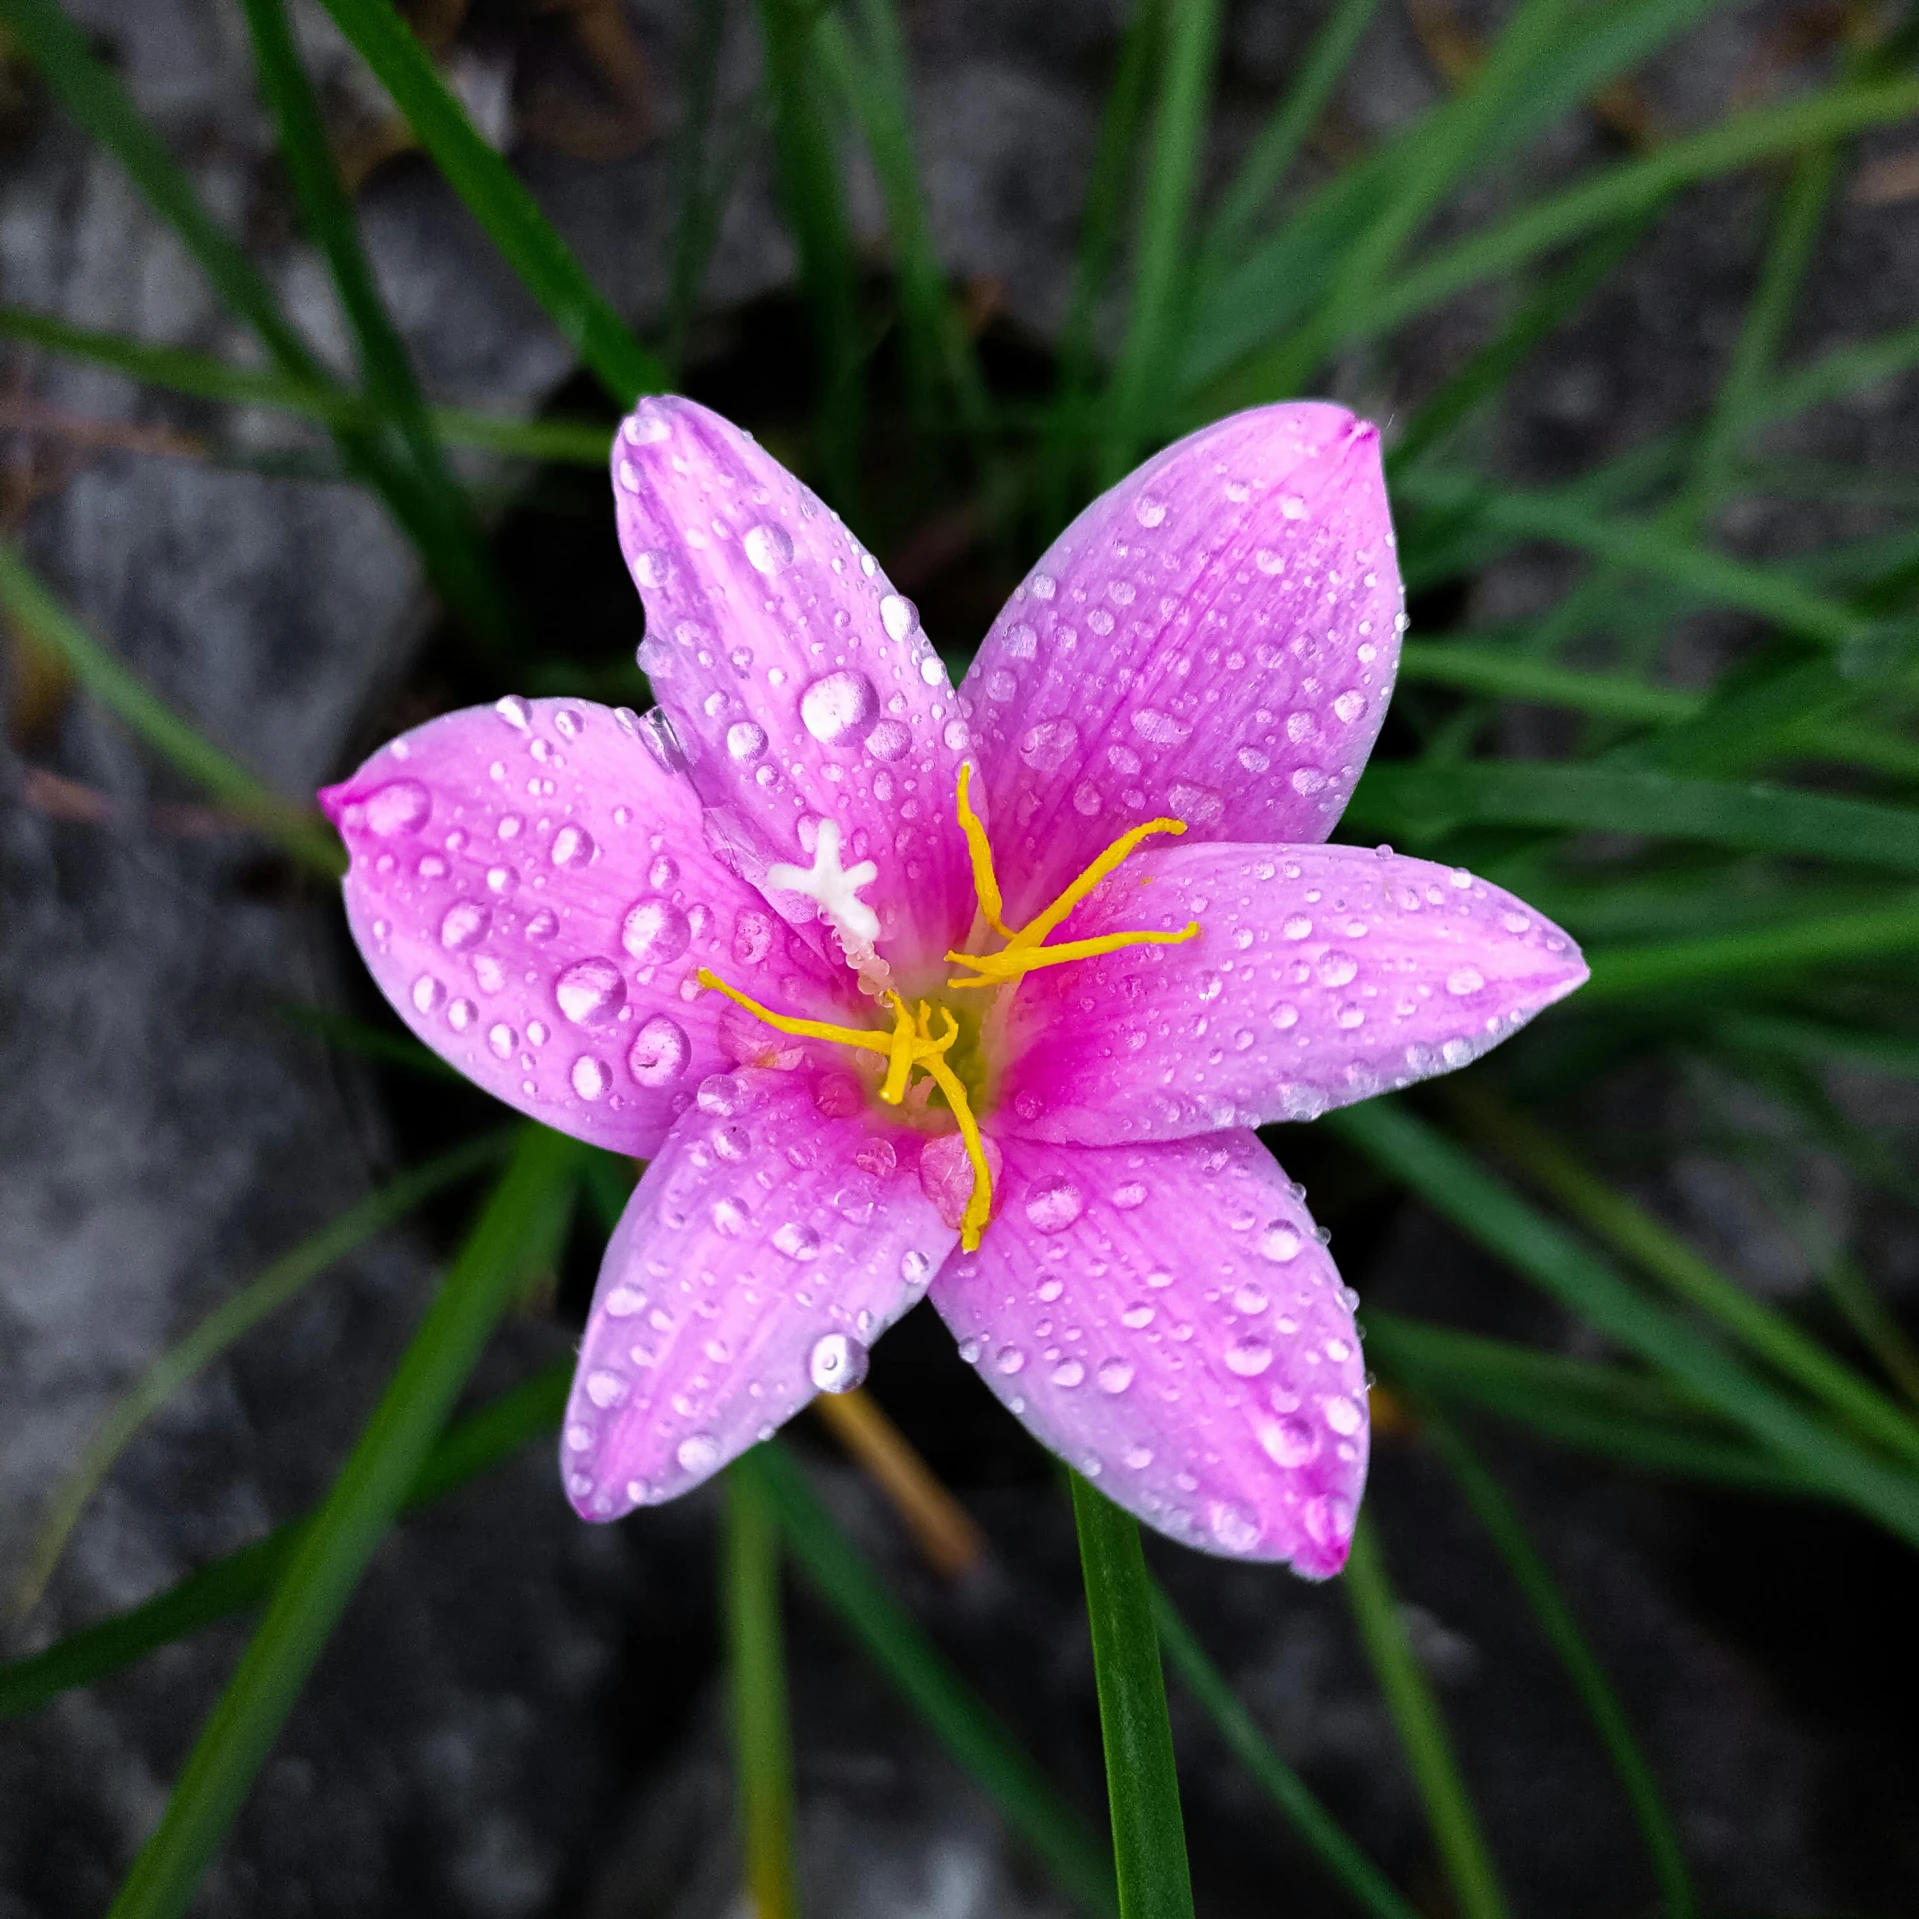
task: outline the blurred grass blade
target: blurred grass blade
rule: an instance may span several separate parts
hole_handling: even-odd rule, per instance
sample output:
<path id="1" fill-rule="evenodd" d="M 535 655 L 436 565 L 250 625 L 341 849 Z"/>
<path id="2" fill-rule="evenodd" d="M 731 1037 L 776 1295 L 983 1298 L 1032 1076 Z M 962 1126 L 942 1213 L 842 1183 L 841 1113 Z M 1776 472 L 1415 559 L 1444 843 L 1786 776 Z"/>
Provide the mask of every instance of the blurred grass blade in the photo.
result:
<path id="1" fill-rule="evenodd" d="M 1293 1768 L 1279 1755 L 1157 1582 L 1151 1588 L 1154 1618 L 1162 1649 L 1183 1683 L 1210 1718 L 1223 1741 L 1282 1813 L 1327 1872 L 1358 1906 L 1382 1919 L 1420 1919 L 1420 1915 L 1336 1822 Z"/>
<path id="2" fill-rule="evenodd" d="M 683 115 L 673 140 L 672 193 L 675 208 L 669 257 L 664 360 L 676 376 L 682 365 L 720 218 L 722 192 L 709 177 L 726 22 L 726 0 L 693 0 L 681 30 L 687 35 L 679 73 Z"/>
<path id="3" fill-rule="evenodd" d="M 1791 1497 L 1827 1496 L 1823 1487 L 1763 1451 L 1658 1379 L 1610 1365 L 1540 1351 L 1370 1308 L 1363 1315 L 1374 1356 L 1389 1383 L 1430 1399 L 1472 1406 L 1560 1444 L 1637 1468 Z"/>
<path id="4" fill-rule="evenodd" d="M 1379 7 L 1380 0 L 1340 0 L 1310 41 L 1299 67 L 1270 120 L 1255 139 L 1209 225 L 1201 249 L 1203 263 L 1217 274 L 1235 264 L 1332 98 Z"/>
<path id="5" fill-rule="evenodd" d="M 1443 685 L 1496 698 L 1559 707 L 1597 717 L 1660 725 L 1689 720 L 1707 703 L 1705 694 L 1654 684 L 1637 676 L 1562 667 L 1510 648 L 1460 641 L 1408 641 L 1402 649 L 1399 676 L 1406 683 Z"/>
<path id="6" fill-rule="evenodd" d="M 328 1495 L 299 1539 L 252 1638 L 177 1779 L 158 1827 L 147 1840 L 110 1908 L 114 1919 L 177 1919 L 184 1914 L 368 1563 L 406 1500 L 453 1405 L 511 1300 L 556 1257 L 570 1215 L 581 1157 L 576 1144 L 542 1128 L 525 1129 L 511 1163 L 464 1244 Z"/>
<path id="7" fill-rule="evenodd" d="M 8 543 L 0 539 L 0 608 L 33 640 L 57 656 L 86 690 L 161 757 L 203 788 L 238 819 L 269 835 L 302 865 L 331 879 L 345 870 L 345 857 L 332 831 L 314 813 L 280 796 L 202 737 L 105 650 L 53 596 Z"/>
<path id="8" fill-rule="evenodd" d="M 919 421 L 929 425 L 939 417 L 937 394 L 948 390 L 959 424 L 971 434 L 985 430 L 988 399 L 970 341 L 949 296 L 945 272 L 935 247 L 914 141 L 910 72 L 894 0 L 851 0 L 862 26 L 858 46 L 836 12 L 821 10 L 814 33 L 819 55 L 863 134 L 885 204 L 898 281 L 909 383 Z"/>
<path id="9" fill-rule="evenodd" d="M 322 0 L 337 26 L 386 89 L 422 145 L 569 344 L 620 406 L 629 406 L 640 394 L 669 390 L 668 371 L 644 349 L 591 281 L 506 160 L 483 140 L 423 48 L 388 0 Z"/>
<path id="10" fill-rule="evenodd" d="M 1069 1475 L 1079 1542 L 1097 1686 L 1121 1919 L 1192 1919 L 1193 1906 L 1177 1777 L 1148 1575 L 1138 1524 L 1076 1472 Z"/>
<path id="11" fill-rule="evenodd" d="M 1464 764 L 1374 763 L 1364 775 L 1341 831 L 1370 838 L 1389 827 L 1388 837 L 1418 845 L 1449 829 L 1471 824 L 1642 834 L 1658 839 L 1689 840 L 1789 857 L 1818 858 L 1905 873 L 1919 873 L 1919 810 L 1774 786 L 1687 778 L 1663 773 L 1546 762 L 1473 762 Z"/>
<path id="12" fill-rule="evenodd" d="M 1580 994 L 1585 1005 L 1662 991 L 1700 988 L 1747 976 L 1771 982 L 1791 973 L 1919 951 L 1919 896 L 1903 895 L 1886 908 L 1824 913 L 1758 930 L 1635 945 L 1600 948 L 1587 954 L 1593 975 Z"/>
<path id="13" fill-rule="evenodd" d="M 1459 1771 L 1438 1703 L 1414 1652 L 1383 1562 L 1369 1512 L 1360 1513 L 1342 1582 L 1366 1651 L 1396 1727 L 1462 1919 L 1506 1919 L 1508 1909 L 1477 1816 Z"/>
<path id="14" fill-rule="evenodd" d="M 1476 1159 L 1397 1102 L 1380 1098 L 1327 1115 L 1322 1123 L 1417 1192 L 1436 1212 L 1603 1333 L 1668 1376 L 1692 1397 L 1733 1422 L 1787 1464 L 1909 1543 L 1919 1544 L 1919 1478 L 1901 1471 L 1816 1418 L 1672 1313 L 1638 1292 L 1605 1261 L 1512 1192 Z"/>
<path id="15" fill-rule="evenodd" d="M 1715 1030 L 1738 1045 L 1758 1051 L 1776 1051 L 1817 1064 L 1842 1065 L 1893 1078 L 1919 1082 L 1919 1037 L 1877 1031 L 1832 1021 L 1753 1012 L 1730 1011 L 1715 1023 Z"/>
<path id="16" fill-rule="evenodd" d="M 778 1536 L 765 1478 L 736 1466 L 726 1477 L 722 1583 L 740 1817 L 744 1844 L 746 1894 L 754 1919 L 798 1919 L 800 1909 L 794 1858 L 795 1825 L 792 1753 L 781 1620 Z"/>
<path id="17" fill-rule="evenodd" d="M 251 34 L 261 86 L 279 131 L 281 151 L 307 230 L 325 256 L 353 339 L 365 394 L 380 422 L 397 434 L 401 453 L 420 484 L 422 532 L 431 540 L 430 565 L 453 606 L 480 639 L 499 649 L 507 642 L 511 626 L 504 594 L 467 501 L 446 462 L 405 346 L 380 294 L 345 187 L 335 165 L 316 96 L 298 54 L 283 0 L 240 0 Z"/>
<path id="18" fill-rule="evenodd" d="M 84 1507 L 135 1433 L 172 1395 L 264 1319 L 291 1301 L 308 1283 L 369 1240 L 394 1226 L 431 1196 L 468 1177 L 499 1157 L 509 1136 L 495 1135 L 465 1144 L 393 1180 L 284 1255 L 209 1313 L 189 1335 L 168 1349 L 115 1401 L 52 1496 L 15 1604 L 21 1615 L 33 1609 Z"/>
<path id="19" fill-rule="evenodd" d="M 1794 416 L 1826 403 L 1846 399 L 1904 374 L 1919 363 L 1919 326 L 1912 326 L 1872 340 L 1834 348 L 1796 370 L 1785 371 L 1750 396 L 1743 424 L 1748 430 Z"/>
<path id="20" fill-rule="evenodd" d="M 1479 1135 L 1597 1237 L 1703 1313 L 1779 1373 L 1825 1403 L 1859 1433 L 1919 1469 L 1919 1424 L 1780 1312 L 1732 1282 L 1648 1212 L 1602 1180 L 1530 1117 L 1523 1118 L 1483 1092 L 1471 1088 L 1455 1091 L 1452 1102 Z"/>
<path id="21" fill-rule="evenodd" d="M 1890 1380 L 1915 1407 L 1919 1407 L 1919 1350 L 1869 1279 L 1849 1256 L 1842 1252 L 1827 1261 L 1821 1277 L 1843 1319 Z"/>
<path id="22" fill-rule="evenodd" d="M 65 1691 L 96 1683 L 169 1644 L 265 1599 L 313 1523 L 311 1514 L 281 1525 L 261 1539 L 199 1569 L 148 1601 L 73 1633 L 40 1652 L 0 1664 L 0 1722 L 34 1712 Z M 434 1445 L 407 1499 L 408 1510 L 431 1502 L 520 1451 L 531 1440 L 557 1431 L 570 1385 L 571 1363 L 558 1363 L 543 1370 L 454 1425 Z"/>
<path id="23" fill-rule="evenodd" d="M 1564 1595 L 1505 1492 L 1449 1420 L 1426 1411 L 1425 1430 L 1440 1451 L 1519 1588 L 1586 1708 L 1639 1824 L 1668 1919 L 1694 1919 L 1699 1907 L 1674 1823 L 1623 1706 Z"/>
<path id="24" fill-rule="evenodd" d="M 985 1704 L 947 1662 L 923 1627 L 881 1581 L 828 1512 L 783 1441 L 758 1447 L 731 1470 L 751 1469 L 766 1482 L 787 1544 L 810 1584 L 836 1613 L 952 1756 L 1084 1910 L 1101 1916 L 1116 1913 L 1112 1863 L 1104 1847 Z"/>
<path id="25" fill-rule="evenodd" d="M 1160 84 L 1145 158 L 1127 322 L 1113 378 L 1102 455 L 1102 481 L 1110 486 L 1132 467 L 1143 442 L 1151 438 L 1167 393 L 1165 377 L 1185 301 L 1192 204 L 1210 110 L 1221 21 L 1221 0 L 1182 0 L 1161 12 Z"/>
<path id="26" fill-rule="evenodd" d="M 1135 169 L 1154 52 L 1160 40 L 1162 15 L 1169 0 L 1131 0 L 1113 79 L 1106 98 L 1082 212 L 1066 318 L 1059 337 L 1057 387 L 1036 486 L 1041 540 L 1050 540 L 1070 519 L 1093 421 L 1092 396 L 1098 361 L 1095 333 L 1096 313 L 1112 272 L 1122 214 Z"/>

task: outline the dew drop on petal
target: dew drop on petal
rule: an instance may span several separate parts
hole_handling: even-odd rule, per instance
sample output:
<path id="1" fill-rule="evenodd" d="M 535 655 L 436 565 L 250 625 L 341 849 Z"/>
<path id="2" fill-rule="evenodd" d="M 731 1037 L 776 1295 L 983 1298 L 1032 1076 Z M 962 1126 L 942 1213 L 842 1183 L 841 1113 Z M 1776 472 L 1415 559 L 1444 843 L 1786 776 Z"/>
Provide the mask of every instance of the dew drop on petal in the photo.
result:
<path id="1" fill-rule="evenodd" d="M 854 669 L 843 669 L 816 679 L 805 688 L 800 699 L 800 716 L 808 732 L 822 744 L 831 745 L 863 739 L 878 716 L 879 702 L 871 679 Z"/>
<path id="2" fill-rule="evenodd" d="M 1303 1243 L 1300 1233 L 1290 1224 L 1281 1219 L 1268 1224 L 1260 1236 L 1257 1248 L 1263 1257 L 1276 1263 L 1288 1263 L 1296 1257 Z"/>
<path id="3" fill-rule="evenodd" d="M 1227 1368 L 1237 1376 L 1246 1378 L 1257 1377 L 1271 1366 L 1274 1357 L 1272 1348 L 1264 1342 L 1256 1339 L 1235 1340 L 1225 1349 L 1224 1358 Z"/>
<path id="4" fill-rule="evenodd" d="M 628 1068 L 634 1080 L 643 1087 L 656 1088 L 670 1083 L 685 1072 L 693 1050 L 685 1030 L 668 1015 L 656 1012 L 640 1025 L 628 1054 Z"/>
<path id="5" fill-rule="evenodd" d="M 821 1250 L 821 1236 L 813 1227 L 800 1222 L 785 1222 L 772 1234 L 772 1242 L 776 1249 L 799 1263 L 808 1263 L 817 1258 Z"/>
<path id="6" fill-rule="evenodd" d="M 808 1357 L 808 1372 L 813 1385 L 823 1392 L 843 1393 L 858 1387 L 868 1374 L 869 1356 L 866 1346 L 844 1333 L 834 1332 L 823 1336 L 814 1343 Z"/>
<path id="7" fill-rule="evenodd" d="M 1085 1369 L 1082 1363 L 1075 1359 L 1068 1359 L 1055 1367 L 1051 1375 L 1052 1384 L 1065 1389 L 1076 1388 L 1084 1381 Z"/>
<path id="8" fill-rule="evenodd" d="M 1096 1372 L 1096 1381 L 1101 1390 L 1111 1395 L 1121 1394 L 1129 1388 L 1135 1375 L 1135 1368 L 1128 1362 L 1115 1358 L 1102 1363 Z"/>
<path id="9" fill-rule="evenodd" d="M 868 753 L 882 762 L 896 762 L 905 756 L 911 748 L 912 738 L 910 727 L 902 721 L 886 719 L 877 723 L 866 737 L 865 746 Z"/>
<path id="10" fill-rule="evenodd" d="M 584 1383 L 587 1396 L 595 1406 L 604 1410 L 619 1405 L 628 1395 L 629 1383 L 619 1375 L 608 1370 L 596 1370 L 588 1375 Z"/>
<path id="11" fill-rule="evenodd" d="M 604 1063 L 593 1055 L 582 1055 L 575 1060 L 570 1073 L 570 1079 L 574 1092 L 585 1101 L 597 1101 L 605 1096 L 611 1085 L 611 1073 Z"/>
<path id="12" fill-rule="evenodd" d="M 431 813 L 431 797 L 426 787 L 413 779 L 400 779 L 381 786 L 367 796 L 363 803 L 365 823 L 370 831 L 382 839 L 418 832 Z"/>
<path id="13" fill-rule="evenodd" d="M 496 701 L 494 711 L 510 726 L 519 731 L 526 731 L 530 724 L 530 708 L 524 699 L 516 695 L 507 695 Z"/>
<path id="14" fill-rule="evenodd" d="M 1454 969 L 1449 974 L 1445 983 L 1448 993 L 1459 997 L 1467 996 L 1480 991 L 1485 985 L 1484 975 L 1478 968 L 1468 965 Z"/>
<path id="15" fill-rule="evenodd" d="M 721 1455 L 720 1445 L 712 1435 L 697 1432 L 682 1440 L 676 1450 L 676 1458 L 682 1469 L 690 1473 L 708 1472 L 717 1464 Z"/>
<path id="16" fill-rule="evenodd" d="M 1165 502 L 1152 494 L 1142 494 L 1135 503 L 1135 516 L 1141 526 L 1149 529 L 1158 527 L 1164 522 L 1167 510 Z"/>
<path id="17" fill-rule="evenodd" d="M 1323 1409 L 1327 1425 L 1340 1436 L 1351 1436 L 1359 1431 L 1364 1422 L 1364 1413 L 1354 1400 L 1342 1395 L 1327 1397 Z"/>
<path id="18" fill-rule="evenodd" d="M 691 925 L 685 911 L 667 899 L 651 896 L 637 901 L 628 911 L 622 923 L 622 946 L 640 964 L 650 966 L 676 959 L 686 952 L 691 941 Z"/>
<path id="19" fill-rule="evenodd" d="M 1309 1463 L 1317 1454 L 1320 1444 L 1318 1432 L 1309 1422 L 1296 1416 L 1289 1416 L 1269 1425 L 1262 1425 L 1260 1429 L 1260 1443 L 1270 1458 L 1282 1468 L 1294 1469 Z"/>
<path id="20" fill-rule="evenodd" d="M 757 571 L 770 577 L 780 572 L 792 562 L 795 550 L 790 534 L 775 521 L 755 525 L 747 530 L 742 544 L 749 561 Z"/>
<path id="21" fill-rule="evenodd" d="M 442 982 L 430 974 L 422 974 L 415 979 L 411 991 L 412 1002 L 418 1011 L 424 1014 L 434 1012 L 446 999 L 446 989 Z"/>
<path id="22" fill-rule="evenodd" d="M 439 937 L 443 948 L 455 951 L 468 950 L 484 938 L 490 923 L 490 912 L 486 906 L 472 901 L 456 901 L 447 911 L 442 920 Z"/>
<path id="23" fill-rule="evenodd" d="M 554 981 L 554 1000 L 565 1017 L 577 1026 L 599 1026 L 616 1017 L 626 1000 L 626 983 L 616 964 L 607 958 L 593 957 L 581 960 L 560 973 Z"/>
<path id="24" fill-rule="evenodd" d="M 1040 1179 L 1030 1188 L 1025 1203 L 1026 1216 L 1038 1232 L 1049 1234 L 1064 1231 L 1078 1220 L 1084 1211 L 1085 1199 L 1081 1188 L 1069 1175 L 1057 1174 Z"/>
<path id="25" fill-rule="evenodd" d="M 1037 771 L 1048 774 L 1058 771 L 1078 746 L 1078 728 L 1071 719 L 1054 719 L 1037 723 L 1020 737 L 1018 749 L 1023 762 Z"/>
<path id="26" fill-rule="evenodd" d="M 737 762 L 748 763 L 758 758 L 766 750 L 767 738 L 765 730 L 755 722 L 743 720 L 730 725 L 726 735 L 726 745 L 729 755 Z"/>
<path id="27" fill-rule="evenodd" d="M 881 599 L 879 609 L 883 625 L 890 638 L 897 642 L 905 640 L 918 625 L 918 613 L 912 602 L 897 594 L 888 594 Z"/>
<path id="28" fill-rule="evenodd" d="M 1250 1551 L 1259 1541 L 1260 1528 L 1257 1518 L 1245 1507 L 1235 1502 L 1221 1500 L 1210 1503 L 1207 1514 L 1207 1527 L 1216 1543 L 1228 1552 L 1241 1555 Z"/>

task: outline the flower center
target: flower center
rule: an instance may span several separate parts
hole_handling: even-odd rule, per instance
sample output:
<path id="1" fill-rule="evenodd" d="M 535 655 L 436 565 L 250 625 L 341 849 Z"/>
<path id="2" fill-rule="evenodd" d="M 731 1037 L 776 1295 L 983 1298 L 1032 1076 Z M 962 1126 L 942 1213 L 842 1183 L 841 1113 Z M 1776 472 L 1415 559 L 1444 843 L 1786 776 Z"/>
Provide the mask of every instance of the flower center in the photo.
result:
<path id="1" fill-rule="evenodd" d="M 1096 887 L 1146 839 L 1158 833 L 1184 834 L 1183 821 L 1162 817 L 1133 828 L 1107 847 L 1049 906 L 1018 930 L 1007 927 L 986 828 L 969 804 L 970 763 L 961 764 L 956 809 L 968 844 L 980 915 L 1004 946 L 990 953 L 947 952 L 946 959 L 971 970 L 970 976 L 948 979 L 949 989 L 1013 989 L 1025 973 L 1137 945 L 1181 943 L 1199 935 L 1197 920 L 1176 931 L 1134 930 L 1049 946 L 1046 939 Z M 948 1057 L 963 1028 L 951 1009 L 920 1000 L 914 1008 L 890 988 L 882 995 L 893 1011 L 892 1031 L 838 1025 L 774 1013 L 703 967 L 696 976 L 701 987 L 718 990 L 766 1025 L 788 1035 L 842 1044 L 883 1057 L 888 1063 L 879 1098 L 892 1105 L 904 1102 L 913 1072 L 923 1071 L 945 1099 L 964 1142 L 973 1173 L 973 1187 L 960 1224 L 962 1249 L 975 1251 L 992 1212 L 992 1179 L 966 1085 Z M 841 881 L 861 886 L 876 876 L 870 862 L 839 876 L 837 831 L 827 861 Z M 936 1012 L 943 1029 L 936 1035 L 932 1029 Z M 796 869 L 780 869 L 783 881 Z"/>

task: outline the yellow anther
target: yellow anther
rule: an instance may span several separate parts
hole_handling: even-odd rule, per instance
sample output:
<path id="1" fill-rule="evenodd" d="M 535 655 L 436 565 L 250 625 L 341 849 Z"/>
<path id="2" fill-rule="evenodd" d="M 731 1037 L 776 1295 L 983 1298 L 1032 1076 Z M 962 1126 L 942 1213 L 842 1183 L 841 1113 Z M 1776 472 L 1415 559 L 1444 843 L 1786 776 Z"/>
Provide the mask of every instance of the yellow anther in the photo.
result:
<path id="1" fill-rule="evenodd" d="M 898 1104 L 903 1100 L 911 1070 L 915 1062 L 921 1044 L 913 1016 L 896 991 L 887 995 L 894 1009 L 895 1025 L 886 1046 L 889 1060 L 888 1071 L 879 1096 L 887 1103 Z"/>
<path id="2" fill-rule="evenodd" d="M 976 977 L 948 979 L 947 986 L 954 989 L 998 987 L 1031 971 L 1094 957 L 1135 945 L 1182 943 L 1199 935 L 1200 923 L 1193 921 L 1178 931 L 1126 931 L 1039 948 L 1013 948 L 990 954 L 946 953 L 947 959 L 976 969 Z"/>
<path id="3" fill-rule="evenodd" d="M 971 762 L 963 762 L 959 771 L 957 808 L 959 821 L 968 843 L 976 895 L 982 914 L 991 928 L 1003 937 L 1012 938 L 1003 921 L 1003 901 L 996 877 L 991 849 L 985 826 L 970 806 L 969 794 Z"/>

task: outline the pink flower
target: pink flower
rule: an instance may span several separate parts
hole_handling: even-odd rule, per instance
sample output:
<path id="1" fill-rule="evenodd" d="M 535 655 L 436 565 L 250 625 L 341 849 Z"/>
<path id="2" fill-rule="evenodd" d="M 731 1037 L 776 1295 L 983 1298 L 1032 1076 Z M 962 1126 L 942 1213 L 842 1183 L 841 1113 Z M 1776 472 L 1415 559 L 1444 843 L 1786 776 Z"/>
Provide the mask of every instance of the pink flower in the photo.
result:
<path id="1" fill-rule="evenodd" d="M 510 699 L 441 718 L 394 741 L 323 799 L 352 852 L 344 896 L 356 940 L 386 994 L 419 1037 L 506 1103 L 570 1134 L 651 1161 L 606 1252 L 562 1439 L 563 1479 L 580 1513 L 602 1520 L 689 1490 L 824 1391 L 858 1383 L 871 1342 L 927 1292 L 994 1393 L 1045 1443 L 1147 1522 L 1190 1545 L 1327 1575 L 1342 1566 L 1367 1465 L 1366 1385 L 1352 1305 L 1296 1188 L 1252 1133 L 1467 1063 L 1586 977 L 1574 944 L 1516 899 L 1460 870 L 1325 842 L 1366 762 L 1392 688 L 1403 606 L 1374 430 L 1331 404 L 1282 405 L 1233 416 L 1169 448 L 1086 510 L 1012 596 L 956 695 L 916 616 L 841 521 L 740 430 L 688 401 L 648 398 L 623 425 L 612 457 L 621 542 L 648 612 L 641 657 L 661 704 L 644 718 L 579 701 Z"/>

